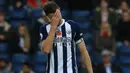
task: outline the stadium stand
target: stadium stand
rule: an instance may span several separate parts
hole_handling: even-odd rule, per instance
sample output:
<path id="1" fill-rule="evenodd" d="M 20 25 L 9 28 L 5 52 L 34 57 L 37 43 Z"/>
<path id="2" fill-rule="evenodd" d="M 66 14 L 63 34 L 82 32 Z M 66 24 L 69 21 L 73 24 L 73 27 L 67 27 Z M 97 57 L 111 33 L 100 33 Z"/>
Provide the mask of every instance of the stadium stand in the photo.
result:
<path id="1" fill-rule="evenodd" d="M 44 55 L 44 54 L 40 52 L 41 53 L 37 53 L 34 57 L 33 62 L 34 60 L 34 71 L 37 73 L 44 73 L 46 71 L 47 59 L 47 55 Z"/>
<path id="2" fill-rule="evenodd" d="M 121 47 L 117 49 L 117 61 L 119 61 L 119 65 L 120 63 L 122 70 L 123 68 L 124 73 L 129 73 L 130 71 L 128 70 L 130 67 L 130 57 L 129 59 L 130 55 L 130 46 L 128 46 L 122 45 Z"/>
<path id="3" fill-rule="evenodd" d="M 61 8 L 61 13 L 64 19 L 65 18 L 67 20 L 71 19 L 77 22 L 81 30 L 84 34 L 84 36 L 83 37 L 87 47 L 87 49 L 90 55 L 92 63 L 95 65 L 102 63 L 102 56 L 98 54 L 97 56 L 97 52 L 95 49 L 95 45 L 93 44 L 95 39 L 92 37 L 95 37 L 95 33 L 92 32 L 97 31 L 97 29 L 94 29 L 96 28 L 100 29 L 100 26 L 94 26 L 94 18 L 96 14 L 96 13 L 95 9 L 92 9 L 92 11 L 88 10 L 83 10 L 75 9 L 75 10 L 67 8 Z M 31 36 L 34 32 L 35 30 L 37 34 L 39 27 L 35 27 L 37 28 L 33 30 L 32 28 L 36 26 L 33 25 L 37 25 L 36 21 L 42 16 L 43 16 L 43 10 L 45 9 L 41 8 L 30 8 L 27 4 L 26 0 L 22 0 L 24 1 L 24 6 L 21 8 L 16 8 L 15 6 L 16 2 L 15 2 L 12 0 L 10 0 L 14 2 L 9 3 L 11 4 L 12 8 L 11 9 L 9 4 L 8 6 L 6 2 L 6 0 L 0 0 L 0 11 L 8 11 L 6 15 L 6 16 L 10 22 L 10 24 L 13 28 L 17 29 L 19 24 L 27 24 L 30 29 L 29 28 Z M 0 42 L 0 58 L 3 58 L 7 60 L 11 63 L 12 63 L 12 71 L 15 73 L 19 73 L 21 70 L 24 63 L 24 62 L 28 61 L 31 62 L 33 70 L 37 73 L 41 73 L 45 72 L 46 68 L 47 60 L 47 55 L 45 55 L 40 52 L 41 53 L 35 53 L 40 50 L 36 50 L 36 52 L 30 55 L 30 53 L 22 53 L 14 54 L 10 55 L 9 50 L 10 48 L 8 43 L 4 44 L 3 45 L 3 41 Z M 115 63 L 120 65 L 123 71 L 123 73 L 130 73 L 130 46 L 128 45 L 129 46 L 124 45 L 124 44 L 122 40 L 121 42 L 123 45 L 116 49 L 116 54 L 110 58 L 112 58 L 112 63 Z M 80 52 L 78 48 L 76 50 L 77 55 L 77 59 L 78 67 L 81 67 Z M 115 17 L 114 18 L 116 17 L 116 10 L 119 10 L 117 9 L 111 11 L 113 12 Z M 30 39 L 41 39 L 39 38 L 34 37 Z M 40 47 L 36 40 L 37 45 L 36 46 L 36 47 Z M 0 32 L 0 38 L 1 36 L 1 30 Z M 100 25 L 99 23 L 96 24 Z M 35 43 L 35 41 L 33 42 L 34 44 Z M 31 48 L 30 48 L 31 50 L 33 49 Z M 83 6 L 85 7 L 84 4 Z M 7 5 L 7 7 L 5 6 Z M 33 6 L 35 7 L 35 5 Z M 26 9 L 25 7 L 26 5 Z M 68 7 L 70 7 L 69 5 Z M 111 25 L 113 25 L 112 23 Z M 115 23 L 114 25 L 116 25 Z M 93 25 L 94 27 L 93 29 Z M 15 32 L 17 32 L 16 30 Z M 13 39 L 15 39 L 14 37 Z M 32 43 L 31 44 L 32 47 Z M 33 47 L 34 45 L 33 43 Z M 39 49 L 41 48 L 37 48 Z M 115 34 L 114 35 L 115 37 Z M 1 37 L 0 39 L 1 40 Z"/>
<path id="4" fill-rule="evenodd" d="M 12 66 L 14 73 L 19 73 L 22 68 L 23 64 L 27 61 L 29 61 L 29 56 L 24 54 L 16 54 L 12 56 L 12 60 L 13 68 Z"/>

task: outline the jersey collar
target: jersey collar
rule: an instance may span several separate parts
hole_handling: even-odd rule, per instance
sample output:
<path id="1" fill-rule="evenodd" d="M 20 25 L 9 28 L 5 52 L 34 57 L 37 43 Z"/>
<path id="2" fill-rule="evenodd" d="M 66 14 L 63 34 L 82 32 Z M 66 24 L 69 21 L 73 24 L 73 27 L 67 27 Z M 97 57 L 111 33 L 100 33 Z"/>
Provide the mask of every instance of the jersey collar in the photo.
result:
<path id="1" fill-rule="evenodd" d="M 58 27 L 61 27 L 63 24 L 64 26 L 65 20 L 66 19 L 62 19 L 61 18 L 62 22 Z"/>

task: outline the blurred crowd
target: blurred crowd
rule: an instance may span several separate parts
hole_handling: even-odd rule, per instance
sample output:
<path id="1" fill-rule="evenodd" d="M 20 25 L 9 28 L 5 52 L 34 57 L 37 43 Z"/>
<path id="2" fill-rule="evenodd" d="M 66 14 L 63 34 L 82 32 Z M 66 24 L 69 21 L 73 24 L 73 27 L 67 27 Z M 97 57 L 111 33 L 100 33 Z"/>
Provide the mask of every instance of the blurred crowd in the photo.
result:
<path id="1" fill-rule="evenodd" d="M 61 8 L 61 12 L 64 18 L 67 20 L 71 19 L 79 23 L 79 28 L 80 26 L 84 34 L 84 39 L 93 64 L 94 73 L 130 73 L 130 13 L 129 6 L 125 0 L 121 1 L 119 6 L 115 7 L 110 7 L 109 4 L 110 6 L 109 0 L 101 0 L 99 5 L 95 6 L 97 7 L 90 10 L 88 10 L 70 9 L 65 7 Z M 42 54 L 40 48 L 41 47 L 40 40 L 39 30 L 40 26 L 49 22 L 45 15 L 43 7 L 47 0 L 0 0 L 0 73 L 44 73 L 46 69 L 45 66 L 46 68 L 47 55 Z M 79 73 L 87 73 L 86 69 L 85 69 L 83 64 L 80 61 L 80 56 L 78 48 L 77 51 L 77 60 L 79 69 Z M 69 7 L 73 8 L 73 5 L 72 7 L 68 4 L 64 3 Z M 60 1 L 56 0 L 57 4 L 58 3 Z"/>

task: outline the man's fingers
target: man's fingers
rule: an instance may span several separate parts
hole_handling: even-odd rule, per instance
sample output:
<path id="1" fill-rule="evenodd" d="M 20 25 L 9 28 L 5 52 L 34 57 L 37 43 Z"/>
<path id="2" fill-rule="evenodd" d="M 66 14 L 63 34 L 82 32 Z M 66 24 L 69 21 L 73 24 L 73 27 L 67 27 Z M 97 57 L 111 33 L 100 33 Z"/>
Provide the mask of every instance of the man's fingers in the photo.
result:
<path id="1" fill-rule="evenodd" d="M 57 15 L 57 11 L 56 11 L 52 18 L 50 19 L 55 19 Z"/>
<path id="2" fill-rule="evenodd" d="M 58 8 L 55 13 L 54 17 L 57 17 L 58 15 Z"/>
<path id="3" fill-rule="evenodd" d="M 53 17 L 57 18 L 58 16 L 58 11 L 56 9 L 55 16 Z"/>
<path id="4" fill-rule="evenodd" d="M 52 18 L 53 20 L 56 16 L 57 14 L 56 11 Z"/>
<path id="5" fill-rule="evenodd" d="M 59 21 L 60 19 L 60 13 L 59 9 L 57 9 L 53 17 L 52 16 L 52 20 L 55 19 L 53 20 Z"/>
<path id="6" fill-rule="evenodd" d="M 60 18 L 60 10 L 58 8 L 57 12 L 58 16 L 57 14 L 57 18 Z"/>

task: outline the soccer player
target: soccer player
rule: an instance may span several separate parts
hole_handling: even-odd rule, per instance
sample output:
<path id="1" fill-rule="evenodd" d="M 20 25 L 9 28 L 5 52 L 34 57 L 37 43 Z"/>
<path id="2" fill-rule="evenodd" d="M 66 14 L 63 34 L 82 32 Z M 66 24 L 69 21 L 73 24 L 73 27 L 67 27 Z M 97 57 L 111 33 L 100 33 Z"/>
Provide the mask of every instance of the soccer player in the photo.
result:
<path id="1" fill-rule="evenodd" d="M 42 42 L 42 51 L 47 54 L 48 54 L 48 60 L 47 73 L 78 73 L 78 71 L 76 61 L 76 54 L 75 49 L 76 51 L 76 45 L 78 45 L 80 49 L 81 54 L 81 58 L 85 66 L 88 71 L 88 73 L 93 73 L 92 68 L 92 67 L 89 55 L 87 51 L 86 52 L 86 47 L 83 38 L 83 33 L 82 33 L 79 31 L 80 29 L 77 24 L 76 22 L 72 21 L 71 20 L 67 21 L 64 19 L 62 19 L 59 6 L 56 3 L 52 2 L 47 2 L 44 7 L 44 12 L 45 10 L 46 16 L 50 19 L 50 23 L 45 25 L 41 26 L 40 30 L 40 34 Z"/>

